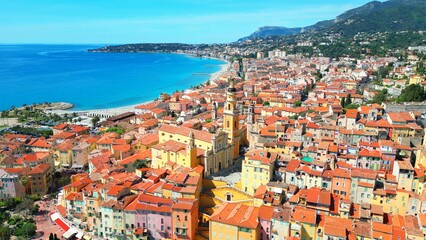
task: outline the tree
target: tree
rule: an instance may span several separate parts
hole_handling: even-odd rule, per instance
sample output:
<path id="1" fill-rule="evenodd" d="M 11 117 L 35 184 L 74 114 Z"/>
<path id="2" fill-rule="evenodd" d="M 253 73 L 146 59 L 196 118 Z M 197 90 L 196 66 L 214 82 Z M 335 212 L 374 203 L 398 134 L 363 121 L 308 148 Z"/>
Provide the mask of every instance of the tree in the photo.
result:
<path id="1" fill-rule="evenodd" d="M 419 61 L 417 64 L 416 70 L 419 75 L 425 75 L 426 72 L 425 69 L 423 61 Z"/>
<path id="2" fill-rule="evenodd" d="M 37 229 L 34 223 L 26 222 L 22 225 L 22 226 L 16 229 L 15 234 L 17 236 L 25 237 L 29 238 L 35 235 L 36 233 L 36 229 Z"/>
<path id="3" fill-rule="evenodd" d="M 401 95 L 397 98 L 397 102 L 421 102 L 425 100 L 426 100 L 426 93 L 423 87 L 418 84 L 412 84 L 408 86 L 403 90 L 402 91 Z"/>
<path id="4" fill-rule="evenodd" d="M 381 103 L 386 101 L 388 96 L 388 91 L 386 88 L 380 91 L 373 97 L 372 102 L 375 103 L 381 104 Z"/>
<path id="5" fill-rule="evenodd" d="M 302 104 L 302 102 L 298 100 L 297 99 L 294 103 L 295 107 L 300 107 Z"/>
<path id="6" fill-rule="evenodd" d="M 270 103 L 268 101 L 264 101 L 266 102 L 263 102 L 263 106 L 270 106 Z"/>
<path id="7" fill-rule="evenodd" d="M 56 232 L 54 235 L 54 240 L 59 240 L 59 237 L 58 239 Z"/>
<path id="8" fill-rule="evenodd" d="M 359 104 L 351 103 L 353 104 L 346 105 L 346 107 L 344 108 L 349 109 L 357 109 L 359 106 Z"/>
<path id="9" fill-rule="evenodd" d="M 99 116 L 94 116 L 91 120 L 91 121 L 93 128 L 95 128 L 100 120 Z"/>
<path id="10" fill-rule="evenodd" d="M 53 233 L 50 233 L 49 238 L 49 240 L 54 240 L 54 236 Z"/>
<path id="11" fill-rule="evenodd" d="M 3 226 L 1 226 L 0 229 L 0 238 L 1 240 L 6 239 L 10 239 L 11 237 L 12 232 L 10 228 Z"/>
<path id="12" fill-rule="evenodd" d="M 345 102 L 345 106 L 352 104 L 351 94 L 348 94 Z"/>
<path id="13" fill-rule="evenodd" d="M 36 215 L 38 213 L 40 208 L 39 205 L 36 204 L 31 207 L 30 212 L 32 215 Z"/>
<path id="14" fill-rule="evenodd" d="M 140 159 L 136 160 L 133 164 L 133 165 L 136 169 L 148 167 L 148 161 L 146 160 L 138 160 Z"/>
<path id="15" fill-rule="evenodd" d="M 200 104 L 206 104 L 207 102 L 205 98 L 203 96 L 200 100 Z"/>
<path id="16" fill-rule="evenodd" d="M 29 198 L 30 197 L 26 197 L 24 198 L 23 198 L 21 203 L 20 203 L 16 206 L 15 211 L 20 212 L 24 212 L 28 213 L 28 211 L 30 211 L 34 204 L 34 200 Z"/>
<path id="17" fill-rule="evenodd" d="M 58 180 L 58 184 L 61 186 L 64 186 L 70 184 L 71 181 L 69 177 L 63 176 Z"/>
<path id="18" fill-rule="evenodd" d="M 23 225 L 19 227 L 15 230 L 15 234 L 16 236 L 25 237 L 28 239 L 33 236 L 35 235 L 36 231 L 36 227 L 33 223 L 29 222 L 26 222 L 22 224 Z"/>
<path id="19" fill-rule="evenodd" d="M 341 105 L 344 109 L 345 105 L 345 99 L 343 96 L 341 99 Z"/>

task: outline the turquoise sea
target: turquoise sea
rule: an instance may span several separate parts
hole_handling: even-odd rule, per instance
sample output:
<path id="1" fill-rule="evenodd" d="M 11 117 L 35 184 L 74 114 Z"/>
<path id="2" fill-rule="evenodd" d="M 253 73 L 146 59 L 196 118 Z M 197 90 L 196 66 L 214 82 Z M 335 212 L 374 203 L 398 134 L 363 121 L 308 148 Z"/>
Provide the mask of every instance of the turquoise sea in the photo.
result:
<path id="1" fill-rule="evenodd" d="M 69 102 L 75 105 L 74 110 L 82 110 L 118 107 L 140 103 L 152 100 L 158 97 L 160 93 L 165 92 L 171 93 L 177 90 L 182 90 L 206 81 L 210 74 L 220 70 L 222 61 L 213 59 L 199 58 L 177 54 L 149 53 L 99 53 L 87 52 L 87 50 L 102 46 L 88 45 L 0 45 L 0 110 L 10 109 L 13 105 L 17 107 L 26 104 L 49 102 Z"/>

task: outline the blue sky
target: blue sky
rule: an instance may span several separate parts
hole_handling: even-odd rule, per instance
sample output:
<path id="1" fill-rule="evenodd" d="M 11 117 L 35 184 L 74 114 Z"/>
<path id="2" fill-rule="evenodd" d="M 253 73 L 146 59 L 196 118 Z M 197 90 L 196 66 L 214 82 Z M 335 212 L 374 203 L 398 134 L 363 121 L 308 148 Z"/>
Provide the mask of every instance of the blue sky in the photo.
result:
<path id="1" fill-rule="evenodd" d="M 345 11 L 366 4 L 369 0 L 329 0 L 325 1 L 313 0 L 300 0 L 296 1 L 284 0 L 2 0 L 0 11 L 0 43 L 106 43 L 110 44 L 127 43 L 152 42 L 218 43 L 234 41 L 255 31 L 259 26 L 281 26 L 290 27 L 307 26 L 321 20 L 331 19 Z"/>

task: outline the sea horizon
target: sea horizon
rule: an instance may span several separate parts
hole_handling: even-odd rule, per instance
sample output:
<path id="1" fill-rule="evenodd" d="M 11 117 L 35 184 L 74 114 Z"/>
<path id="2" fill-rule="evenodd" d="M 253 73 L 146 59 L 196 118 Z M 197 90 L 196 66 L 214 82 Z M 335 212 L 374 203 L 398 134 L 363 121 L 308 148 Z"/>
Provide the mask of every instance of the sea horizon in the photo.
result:
<path id="1" fill-rule="evenodd" d="M 91 48 L 106 46 L 101 44 L 0 44 L 0 77 L 3 87 L 0 91 L 0 110 L 9 110 L 12 106 L 19 107 L 25 104 L 29 105 L 47 102 L 66 102 L 74 105 L 73 111 L 81 111 L 116 108 L 129 106 L 151 101 L 159 97 L 160 93 L 170 93 L 187 89 L 205 82 L 210 79 L 211 75 L 219 71 L 226 62 L 222 60 L 210 58 L 200 58 L 184 54 L 166 53 L 110 53 L 88 52 Z"/>

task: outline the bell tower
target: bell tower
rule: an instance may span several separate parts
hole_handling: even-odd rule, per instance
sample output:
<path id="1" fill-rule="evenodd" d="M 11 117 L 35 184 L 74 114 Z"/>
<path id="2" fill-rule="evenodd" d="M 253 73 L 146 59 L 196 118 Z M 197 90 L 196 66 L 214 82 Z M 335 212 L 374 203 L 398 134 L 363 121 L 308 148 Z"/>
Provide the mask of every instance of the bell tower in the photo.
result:
<path id="1" fill-rule="evenodd" d="M 193 132 L 191 131 L 189 135 L 189 142 L 186 146 L 186 157 L 188 160 L 189 161 L 185 163 L 187 164 L 183 164 L 184 166 L 192 168 L 196 167 L 198 165 L 197 160 L 197 149 L 195 143 L 195 136 Z"/>
<path id="2" fill-rule="evenodd" d="M 216 102 L 213 101 L 212 104 L 212 119 L 213 121 L 217 119 L 218 114 L 217 113 L 217 107 Z"/>
<path id="3" fill-rule="evenodd" d="M 229 78 L 229 86 L 227 90 L 227 97 L 225 105 L 224 114 L 223 129 L 228 135 L 228 143 L 233 146 L 233 150 L 232 159 L 238 158 L 239 154 L 240 141 L 239 137 L 240 133 L 239 112 L 237 108 L 235 83 L 233 78 Z"/>

